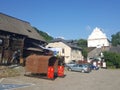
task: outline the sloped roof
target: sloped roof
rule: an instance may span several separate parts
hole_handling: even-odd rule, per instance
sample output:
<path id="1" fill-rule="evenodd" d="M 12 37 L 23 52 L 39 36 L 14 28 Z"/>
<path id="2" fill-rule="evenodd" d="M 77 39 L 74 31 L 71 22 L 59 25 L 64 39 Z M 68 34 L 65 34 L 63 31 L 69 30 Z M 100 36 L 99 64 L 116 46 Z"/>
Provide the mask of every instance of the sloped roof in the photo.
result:
<path id="1" fill-rule="evenodd" d="M 101 29 L 97 27 L 96 27 L 88 38 L 89 39 L 99 39 L 103 38 L 107 39 L 107 35 L 106 37 L 105 33 L 103 33 Z"/>
<path id="2" fill-rule="evenodd" d="M 72 48 L 73 48 L 77 49 L 82 50 L 81 48 L 76 45 L 77 44 L 71 43 L 73 42 L 69 40 L 65 40 L 60 38 L 57 38 L 51 41 L 52 42 L 62 42 Z"/>
<path id="3" fill-rule="evenodd" d="M 118 45 L 119 46 L 114 47 L 116 46 L 112 46 L 109 51 L 111 52 L 120 53 L 120 46 Z"/>
<path id="4" fill-rule="evenodd" d="M 11 16 L 5 15 L 7 14 L 0 13 L 0 30 L 10 32 L 12 33 L 24 35 L 28 37 L 29 38 L 35 39 L 38 40 L 45 41 L 42 36 L 39 35 L 35 29 L 33 29 L 29 22 L 24 21 Z"/>

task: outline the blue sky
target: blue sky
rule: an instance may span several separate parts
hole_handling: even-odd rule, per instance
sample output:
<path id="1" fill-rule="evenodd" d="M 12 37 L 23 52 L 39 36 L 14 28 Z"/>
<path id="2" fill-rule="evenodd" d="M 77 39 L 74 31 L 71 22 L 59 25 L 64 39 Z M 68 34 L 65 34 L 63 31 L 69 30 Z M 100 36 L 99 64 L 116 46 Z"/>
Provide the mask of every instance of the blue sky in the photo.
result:
<path id="1" fill-rule="evenodd" d="M 0 0 L 0 12 L 4 13 L 17 18 L 30 22 L 31 25 L 34 26 L 43 31 L 46 32 L 52 36 L 56 38 L 57 37 L 63 37 L 66 39 L 80 39 L 82 38 L 86 40 L 96 26 L 100 28 L 104 30 L 103 31 L 108 37 L 110 39 L 112 34 L 116 34 L 119 30 L 120 32 L 120 0 Z"/>

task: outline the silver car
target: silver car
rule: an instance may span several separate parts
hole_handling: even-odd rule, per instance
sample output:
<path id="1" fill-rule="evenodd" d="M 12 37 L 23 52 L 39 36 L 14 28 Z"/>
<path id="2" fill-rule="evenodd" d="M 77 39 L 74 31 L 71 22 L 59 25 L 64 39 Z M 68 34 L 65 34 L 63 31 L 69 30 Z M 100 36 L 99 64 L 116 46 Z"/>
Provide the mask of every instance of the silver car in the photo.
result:
<path id="1" fill-rule="evenodd" d="M 91 70 L 89 66 L 90 65 L 84 64 L 76 64 L 67 68 L 69 69 L 67 70 L 72 71 L 79 71 L 85 73 L 85 72 L 89 73 Z"/>

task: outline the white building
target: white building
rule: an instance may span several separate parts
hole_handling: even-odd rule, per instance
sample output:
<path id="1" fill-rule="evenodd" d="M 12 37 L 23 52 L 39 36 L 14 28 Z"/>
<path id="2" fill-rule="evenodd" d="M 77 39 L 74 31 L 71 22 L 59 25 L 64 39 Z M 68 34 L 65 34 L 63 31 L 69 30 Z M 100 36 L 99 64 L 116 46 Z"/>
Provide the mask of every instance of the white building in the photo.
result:
<path id="1" fill-rule="evenodd" d="M 96 27 L 91 34 L 91 36 L 90 34 L 87 41 L 88 43 L 88 47 L 94 47 L 101 48 L 103 46 L 109 46 L 109 42 L 107 36 L 106 37 L 105 33 L 103 33 L 101 29 Z"/>
<path id="2" fill-rule="evenodd" d="M 65 40 L 61 39 L 57 39 L 47 45 L 46 48 L 60 48 L 59 55 L 64 57 L 65 63 L 68 63 L 72 61 L 73 60 L 77 61 L 82 60 L 83 60 L 82 49 L 76 46 L 71 44 L 72 43 L 69 43 Z"/>

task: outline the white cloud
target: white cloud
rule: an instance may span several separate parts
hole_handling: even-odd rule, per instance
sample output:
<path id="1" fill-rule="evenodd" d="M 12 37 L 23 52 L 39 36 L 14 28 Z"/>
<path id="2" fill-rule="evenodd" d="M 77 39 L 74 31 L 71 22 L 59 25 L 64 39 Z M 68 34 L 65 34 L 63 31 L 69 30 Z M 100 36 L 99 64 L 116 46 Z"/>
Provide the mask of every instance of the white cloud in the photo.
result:
<path id="1" fill-rule="evenodd" d="M 59 37 L 55 37 L 57 38 L 66 39 L 62 36 L 57 36 Z"/>
<path id="2" fill-rule="evenodd" d="M 50 33 L 46 32 L 49 36 L 50 36 Z"/>

